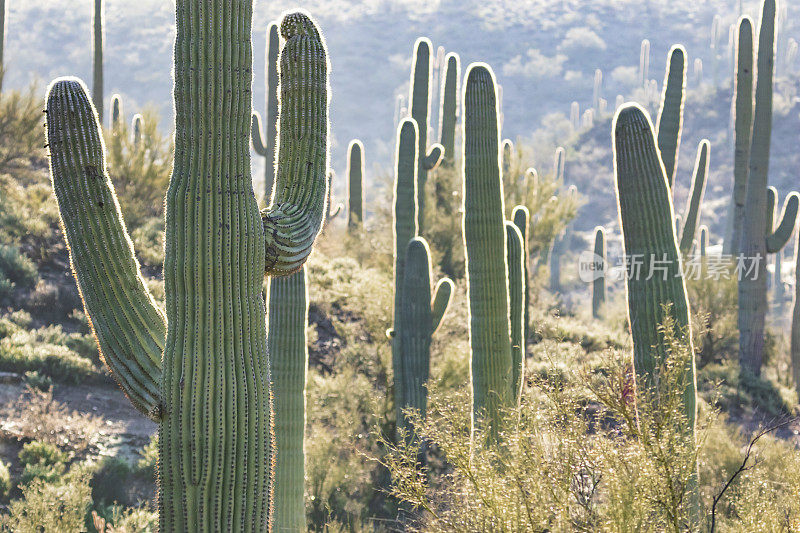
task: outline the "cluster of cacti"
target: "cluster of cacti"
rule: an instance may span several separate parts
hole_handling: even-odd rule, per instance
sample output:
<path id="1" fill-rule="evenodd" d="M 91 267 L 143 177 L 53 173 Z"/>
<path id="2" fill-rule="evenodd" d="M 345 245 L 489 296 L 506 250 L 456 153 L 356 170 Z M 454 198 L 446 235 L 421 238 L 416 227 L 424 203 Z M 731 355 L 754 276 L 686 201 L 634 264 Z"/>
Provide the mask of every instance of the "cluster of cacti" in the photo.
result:
<path id="1" fill-rule="evenodd" d="M 280 37 L 277 23 L 273 22 L 268 25 L 266 36 L 266 57 L 265 90 L 266 94 L 265 115 L 266 129 L 264 138 L 262 134 L 263 127 L 261 115 L 257 112 L 253 111 L 251 130 L 253 149 L 260 156 L 265 158 L 264 197 L 266 204 L 271 200 L 275 178 L 275 157 L 278 126 L 278 87 L 279 83 L 278 64 L 278 57 L 280 49 Z"/>
<path id="2" fill-rule="evenodd" d="M 271 525 L 272 460 L 270 376 L 262 285 L 263 274 L 287 275 L 303 267 L 323 220 L 327 185 L 327 59 L 323 42 L 312 20 L 300 12 L 284 16 L 282 24 L 280 141 L 274 204 L 259 214 L 249 171 L 252 0 L 230 3 L 214 0 L 207 5 L 177 0 L 177 34 L 175 46 L 175 162 L 166 199 L 165 293 L 166 321 L 144 286 L 111 182 L 105 172 L 104 150 L 98 117 L 82 83 L 74 79 L 59 79 L 49 88 L 46 113 L 51 173 L 73 269 L 103 357 L 135 407 L 159 423 L 159 514 L 161 531 L 265 531 Z M 215 94 L 219 104 L 198 108 Z"/>
<path id="3" fill-rule="evenodd" d="M 271 278 L 266 296 L 268 304 L 267 317 L 267 343 L 272 384 L 275 447 L 274 470 L 274 503 L 273 528 L 277 531 L 306 531 L 304 498 L 305 456 L 304 452 L 305 414 L 305 388 L 308 363 L 308 355 L 306 331 L 308 316 L 308 285 L 305 266 L 296 273 L 288 276 Z"/>
<path id="4" fill-rule="evenodd" d="M 606 256 L 605 229 L 598 226 L 595 230 L 595 235 L 593 253 L 593 259 L 602 270 L 595 273 L 592 288 L 592 314 L 593 318 L 598 319 L 605 304 L 606 294 L 605 266 Z"/>
<path id="5" fill-rule="evenodd" d="M 351 142 L 348 148 L 347 172 L 348 178 L 348 231 L 354 232 L 360 229 L 363 224 L 363 215 L 364 193 L 363 183 L 364 169 L 364 150 L 362 142 L 356 139 Z"/>
<path id="6" fill-rule="evenodd" d="M 747 172 L 738 251 L 747 263 L 739 279 L 739 361 L 743 370 L 760 375 L 764 350 L 764 329 L 767 306 L 767 285 L 766 272 L 767 254 L 781 250 L 788 241 L 794 228 L 798 209 L 798 195 L 794 192 L 787 197 L 779 224 L 775 228 L 773 222 L 776 199 L 768 193 L 768 173 L 772 123 L 773 73 L 775 49 L 775 0 L 764 0 L 761 22 L 758 38 L 755 97 Z M 743 18 L 740 31 L 739 56 L 747 60 L 747 54 L 740 49 L 747 44 L 747 21 Z M 738 67 L 737 72 L 747 78 L 746 64 Z M 740 133 L 740 121 L 737 116 L 737 137 Z M 748 106 L 742 105 L 742 111 L 747 112 Z M 774 198 L 769 206 L 768 195 Z M 736 183 L 734 189 L 734 201 L 736 201 Z M 737 96 L 737 112 L 739 112 L 739 100 Z M 742 144 L 737 139 L 737 148 Z M 736 159 L 741 158 L 737 150 Z"/>
<path id="7" fill-rule="evenodd" d="M 104 6 L 104 0 L 94 0 L 93 23 L 93 76 L 92 99 L 101 124 L 103 123 L 104 115 L 104 71 L 103 58 L 104 36 L 103 24 Z"/>

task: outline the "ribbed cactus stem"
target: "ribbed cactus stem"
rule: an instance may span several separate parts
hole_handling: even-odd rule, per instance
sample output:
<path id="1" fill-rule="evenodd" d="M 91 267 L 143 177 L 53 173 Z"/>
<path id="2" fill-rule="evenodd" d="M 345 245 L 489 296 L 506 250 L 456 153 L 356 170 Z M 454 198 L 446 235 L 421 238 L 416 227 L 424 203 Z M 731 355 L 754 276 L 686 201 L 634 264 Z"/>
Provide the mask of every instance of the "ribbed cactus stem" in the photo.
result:
<path id="1" fill-rule="evenodd" d="M 526 285 L 525 280 L 523 241 L 522 235 L 516 225 L 510 221 L 506 222 L 508 283 L 509 291 L 509 308 L 511 339 L 512 373 L 512 395 L 515 402 L 519 403 L 524 377 L 525 355 L 524 320 L 524 309 Z"/>
<path id="2" fill-rule="evenodd" d="M 401 410 L 414 409 L 424 418 L 427 408 L 427 388 L 430 371 L 430 349 L 432 336 L 446 312 L 452 292 L 452 282 L 446 278 L 437 284 L 435 293 L 432 298 L 431 289 L 430 252 L 426 242 L 421 236 L 411 240 L 407 245 L 405 270 L 401 287 L 402 297 L 401 312 L 402 326 L 396 334 L 401 339 L 403 368 L 402 383 L 402 403 Z M 413 431 L 406 416 L 402 415 L 398 420 L 398 426 L 407 430 L 407 434 Z"/>
<path id="3" fill-rule="evenodd" d="M 363 220 L 364 189 L 363 187 L 364 165 L 364 150 L 362 142 L 356 139 L 351 142 L 348 148 L 348 162 L 347 166 L 348 182 L 348 230 L 352 232 L 362 228 Z"/>
<path id="4" fill-rule="evenodd" d="M 304 500 L 304 436 L 306 416 L 305 409 L 305 389 L 308 364 L 308 354 L 306 333 L 308 314 L 308 286 L 305 267 L 290 276 L 270 278 L 267 302 L 269 306 L 267 318 L 268 328 L 267 341 L 271 374 L 274 415 L 274 429 L 276 449 L 275 462 L 273 530 L 278 531 L 306 532 L 306 524 Z"/>
<path id="5" fill-rule="evenodd" d="M 696 233 L 700 216 L 703 198 L 706 185 L 706 179 L 708 174 L 710 142 L 704 139 L 699 145 L 689 194 L 689 198 L 683 218 L 683 224 L 679 246 L 680 252 L 685 255 L 690 252 Z"/>
<path id="6" fill-rule="evenodd" d="M 652 125 L 645 111 L 637 105 L 626 105 L 620 109 L 614 123 L 614 156 L 617 198 L 624 245 L 628 274 L 626 278 L 629 320 L 633 339 L 634 365 L 637 387 L 650 387 L 654 385 L 658 370 L 664 362 L 668 349 L 658 328 L 664 323 L 666 308 L 674 318 L 677 338 L 684 338 L 692 357 L 686 367 L 684 401 L 684 411 L 693 435 L 696 418 L 696 381 L 691 332 L 689 328 L 689 308 L 684 281 L 680 271 L 680 258 L 673 227 L 673 210 L 670 191 L 656 145 Z"/>
<path id="7" fill-rule="evenodd" d="M 110 126 L 112 131 L 117 131 L 121 124 L 124 119 L 123 112 L 123 108 L 122 99 L 120 95 L 116 94 L 112 96 L 111 103 L 112 113 L 110 121 Z"/>
<path id="8" fill-rule="evenodd" d="M 280 47 L 280 37 L 277 23 L 271 22 L 268 26 L 266 34 L 265 99 L 265 117 L 266 123 L 265 138 L 262 134 L 262 116 L 255 111 L 252 117 L 251 132 L 254 151 L 260 156 L 265 157 L 265 168 L 264 199 L 268 204 L 271 199 L 275 181 L 275 154 L 277 147 L 278 117 L 278 87 L 279 83 L 278 62 Z"/>
<path id="9" fill-rule="evenodd" d="M 763 360 L 765 318 L 767 307 L 766 263 L 767 257 L 767 189 L 772 120 L 772 91 L 775 48 L 775 0 L 765 0 L 762 11 L 758 50 L 756 91 L 748 175 L 740 252 L 749 260 L 754 268 L 745 271 L 739 278 L 739 358 L 742 369 L 759 376 Z"/>
<path id="10" fill-rule="evenodd" d="M 405 278 L 406 255 L 409 242 L 417 235 L 417 200 L 416 187 L 418 132 L 416 122 L 412 119 L 404 119 L 398 127 L 396 146 L 394 196 L 394 285 L 395 289 L 392 340 L 393 381 L 395 397 L 396 417 L 398 427 L 403 424 L 402 407 L 405 403 L 403 393 L 404 373 L 401 342 L 403 294 L 401 287 Z"/>
<path id="11" fill-rule="evenodd" d="M 500 146 L 497 96 L 494 76 L 488 65 L 478 63 L 470 65 L 467 70 L 463 101 L 464 109 L 463 164 L 464 182 L 464 227 L 470 319 L 471 372 L 473 396 L 473 425 L 484 415 L 489 426 L 489 439 L 497 439 L 502 419 L 502 409 L 513 403 L 513 378 L 510 336 L 508 283 L 507 279 L 506 240 L 500 160 Z"/>
<path id="12" fill-rule="evenodd" d="M 432 70 L 431 52 L 432 48 L 430 40 L 426 38 L 418 38 L 414 47 L 414 60 L 411 75 L 411 88 L 409 97 L 412 117 L 418 125 L 418 158 L 417 181 L 417 223 L 421 233 L 424 226 L 425 206 L 425 193 L 428 171 L 436 168 L 442 159 L 443 152 L 441 144 L 434 144 L 429 150 L 427 146 L 427 139 L 429 124 L 431 76 Z"/>
<path id="13" fill-rule="evenodd" d="M 104 80 L 103 76 L 104 72 L 103 57 L 104 35 L 103 23 L 104 7 L 104 0 L 94 0 L 93 23 L 93 78 L 92 99 L 101 124 L 103 123 L 104 113 Z"/>
<path id="14" fill-rule="evenodd" d="M 667 64 L 660 109 L 656 126 L 658 144 L 668 183 L 671 187 L 673 186 L 679 151 L 683 118 L 684 96 L 686 77 L 686 52 L 682 45 L 675 45 L 670 50 Z"/>
<path id="15" fill-rule="evenodd" d="M 140 114 L 135 114 L 132 120 L 133 135 L 134 149 L 138 150 L 141 148 L 143 136 L 144 126 L 144 117 Z"/>
<path id="16" fill-rule="evenodd" d="M 593 252 L 594 256 L 593 258 L 599 268 L 596 270 L 592 286 L 592 317 L 599 320 L 606 298 L 606 286 L 605 273 L 606 253 L 605 232 L 603 227 L 595 227 L 595 236 Z"/>
<path id="17" fill-rule="evenodd" d="M 523 256 L 524 276 L 525 286 L 523 307 L 524 311 L 524 321 L 523 342 L 527 345 L 527 341 L 530 337 L 530 276 L 529 237 L 530 225 L 530 213 L 527 207 L 523 205 L 517 205 L 512 212 L 512 220 L 519 230 L 522 237 Z M 534 180 L 536 176 L 535 169 L 527 169 L 526 178 L 532 170 L 532 176 Z"/>
<path id="18" fill-rule="evenodd" d="M 48 90 L 47 105 L 47 134 L 50 151 L 50 169 L 53 186 L 60 212 L 62 228 L 68 243 L 72 269 L 103 358 L 125 394 L 139 411 L 154 419 L 159 419 L 161 407 L 161 354 L 165 345 L 166 319 L 157 308 L 145 284 L 122 218 L 114 187 L 107 174 L 104 147 L 99 123 L 82 82 L 76 79 L 62 79 L 54 82 Z"/>
<path id="19" fill-rule="evenodd" d="M 457 53 L 448 53 L 445 59 L 446 65 L 446 73 L 441 88 L 440 98 L 441 102 L 440 115 L 440 141 L 443 151 L 442 165 L 451 166 L 455 160 L 455 134 L 456 128 L 460 79 L 460 59 Z"/>
<path id="20" fill-rule="evenodd" d="M 736 45 L 736 66 L 734 94 L 734 170 L 732 195 L 728 218 L 728 227 L 724 253 L 735 256 L 739 253 L 741 244 L 749 166 L 753 115 L 753 25 L 750 17 L 744 17 L 739 21 Z"/>

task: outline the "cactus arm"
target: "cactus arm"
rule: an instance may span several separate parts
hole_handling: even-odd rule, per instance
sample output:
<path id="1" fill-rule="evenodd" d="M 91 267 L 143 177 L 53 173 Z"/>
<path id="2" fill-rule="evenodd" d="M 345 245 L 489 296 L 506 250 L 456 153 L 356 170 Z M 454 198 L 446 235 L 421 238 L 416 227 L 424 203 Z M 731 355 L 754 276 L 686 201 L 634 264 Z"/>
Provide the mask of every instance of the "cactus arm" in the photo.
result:
<path id="1" fill-rule="evenodd" d="M 429 123 L 430 101 L 430 90 L 432 66 L 432 44 L 428 38 L 418 38 L 414 46 L 413 66 L 411 72 L 409 101 L 410 115 L 416 122 L 418 127 L 417 150 L 419 155 L 417 163 L 417 225 L 421 234 L 424 227 L 425 211 L 425 194 L 428 171 L 434 169 L 441 158 L 442 148 L 434 146 L 428 153 L 427 139 Z"/>
<path id="2" fill-rule="evenodd" d="M 502 407 L 512 405 L 513 393 L 506 253 L 506 238 L 500 160 L 499 115 L 495 78 L 488 65 L 476 62 L 467 69 L 463 99 L 464 134 L 463 139 L 463 233 L 466 250 L 466 265 L 470 320 L 471 369 L 473 396 L 473 424 L 479 423 L 476 416 L 483 412 L 487 418 L 490 440 L 497 440 L 502 418 Z"/>
<path id="3" fill-rule="evenodd" d="M 299 271 L 289 276 L 271 278 L 268 298 L 267 337 L 274 402 L 274 428 L 277 453 L 275 460 L 275 481 L 273 530 L 278 531 L 306 531 L 306 521 L 304 499 L 304 434 L 306 417 L 305 406 L 305 391 L 308 357 L 306 332 L 308 312 L 308 285 L 305 267 L 301 267 Z"/>
<path id="4" fill-rule="evenodd" d="M 658 116 L 656 128 L 658 144 L 668 183 L 672 188 L 673 184 L 680 145 L 683 116 L 685 85 L 686 81 L 686 52 L 683 46 L 677 45 L 672 47 L 669 54 L 660 109 Z"/>
<path id="5" fill-rule="evenodd" d="M 423 163 L 426 170 L 434 170 L 439 166 L 443 159 L 444 154 L 444 150 L 441 144 L 434 143 L 429 150 L 427 154 L 424 158 L 424 162 Z"/>
<path id="6" fill-rule="evenodd" d="M 443 164 L 448 165 L 452 165 L 455 160 L 455 134 L 457 117 L 459 80 L 460 74 L 460 59 L 457 53 L 449 53 L 445 60 L 447 67 L 444 81 L 442 85 L 441 99 L 440 128 L 440 142 L 443 148 Z"/>
<path id="7" fill-rule="evenodd" d="M 734 177 L 731 204 L 728 217 L 728 231 L 729 239 L 725 244 L 724 254 L 736 255 L 740 252 L 748 176 L 753 113 L 753 28 L 752 21 L 747 16 L 740 19 L 736 44 L 736 64 L 734 104 L 734 143 L 735 147 L 734 160 Z"/>
<path id="8" fill-rule="evenodd" d="M 268 153 L 266 144 L 262 135 L 262 119 L 260 114 L 256 111 L 252 112 L 251 131 L 251 138 L 253 150 L 259 155 L 263 157 L 266 157 Z"/>
<path id="9" fill-rule="evenodd" d="M 765 233 L 768 237 L 772 232 L 776 216 L 776 206 L 778 202 L 777 198 L 778 196 L 777 190 L 774 186 L 769 186 L 766 191 L 765 228 Z"/>
<path id="10" fill-rule="evenodd" d="M 103 20 L 104 0 L 94 0 L 93 25 L 93 83 L 92 94 L 93 102 L 101 124 L 103 123 L 104 115 L 104 107 L 103 50 L 104 39 L 103 24 Z"/>
<path id="11" fill-rule="evenodd" d="M 277 148 L 279 103 L 278 89 L 279 85 L 279 70 L 280 34 L 277 22 L 271 22 L 267 29 L 266 72 L 266 141 L 264 157 L 266 157 L 265 166 L 265 199 L 268 204 L 271 198 L 276 177 L 275 158 Z"/>
<path id="12" fill-rule="evenodd" d="M 364 193 L 363 183 L 364 169 L 364 147 L 360 140 L 356 139 L 350 142 L 348 149 L 348 164 L 347 168 L 348 182 L 348 230 L 354 231 L 361 227 L 363 223 L 363 215 Z"/>
<path id="13" fill-rule="evenodd" d="M 519 402 L 524 377 L 525 353 L 524 324 L 524 296 L 526 288 L 524 273 L 523 241 L 521 233 L 515 224 L 509 221 L 505 223 L 507 240 L 507 256 L 510 322 L 512 366 L 512 394 L 515 402 Z"/>
<path id="14" fill-rule="evenodd" d="M 519 230 L 522 237 L 523 259 L 525 288 L 523 309 L 524 307 L 524 324 L 523 341 L 527 346 L 527 341 L 530 336 L 530 290 L 529 241 L 530 213 L 528 209 L 525 205 L 517 205 L 512 212 L 512 220 Z M 537 177 L 535 169 L 529 168 L 525 175 L 526 177 L 533 176 L 534 184 Z"/>
<path id="15" fill-rule="evenodd" d="M 778 219 L 780 221 L 776 229 L 767 235 L 766 246 L 768 253 L 776 253 L 780 252 L 789 240 L 795 227 L 798 213 L 798 205 L 800 197 L 795 191 L 785 198 L 782 214 Z"/>
<path id="16" fill-rule="evenodd" d="M 328 92 L 326 51 L 320 35 L 309 18 L 301 14 L 286 16 L 281 25 L 281 32 L 286 42 L 281 55 L 281 79 L 293 82 L 281 84 L 280 141 L 274 197 L 271 206 L 261 212 L 266 240 L 266 272 L 272 275 L 287 275 L 299 269 L 308 258 L 324 217 L 327 192 L 327 176 Z M 303 106 L 292 105 L 303 101 Z"/>
<path id="17" fill-rule="evenodd" d="M 448 278 L 442 278 L 435 287 L 434 294 L 431 304 L 431 314 L 432 318 L 430 330 L 431 336 L 438 330 L 449 307 L 454 287 L 453 281 Z"/>
<path id="18" fill-rule="evenodd" d="M 146 288 L 127 233 L 113 186 L 106 172 L 104 148 L 99 122 L 82 82 L 75 79 L 55 80 L 47 92 L 47 136 L 50 149 L 50 173 L 61 217 L 61 225 L 68 244 L 72 268 L 88 316 L 102 356 L 121 388 L 138 410 L 153 419 L 159 419 L 161 399 L 161 356 L 166 336 L 165 320 Z"/>
<path id="19" fill-rule="evenodd" d="M 696 233 L 702 205 L 709 165 L 709 155 L 710 145 L 709 141 L 704 139 L 699 146 L 690 191 L 690 196 L 686 211 L 683 218 L 684 223 L 682 230 L 679 248 L 682 254 L 687 254 L 690 252 Z"/>

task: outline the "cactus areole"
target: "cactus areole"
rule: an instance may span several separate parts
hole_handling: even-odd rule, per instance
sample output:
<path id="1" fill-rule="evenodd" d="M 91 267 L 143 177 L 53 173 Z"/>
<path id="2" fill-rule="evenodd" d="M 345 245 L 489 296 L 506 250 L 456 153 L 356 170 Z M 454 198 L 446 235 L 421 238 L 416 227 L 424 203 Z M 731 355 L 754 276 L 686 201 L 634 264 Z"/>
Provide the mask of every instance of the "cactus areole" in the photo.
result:
<path id="1" fill-rule="evenodd" d="M 175 162 L 166 198 L 165 279 L 166 319 L 159 313 L 143 283 L 105 165 L 98 118 L 82 83 L 72 78 L 53 82 L 47 96 L 47 132 L 51 155 L 51 174 L 75 275 L 103 355 L 118 382 L 137 408 L 159 422 L 159 511 L 161 532 L 267 531 L 271 526 L 272 435 L 270 385 L 262 280 L 264 274 L 288 274 L 302 267 L 321 225 L 326 196 L 328 83 L 326 54 L 323 41 L 310 18 L 300 12 L 284 16 L 280 29 L 286 42 L 280 60 L 281 82 L 280 144 L 273 206 L 260 213 L 252 187 L 249 152 L 252 85 L 251 0 L 194 2 L 177 0 L 174 78 L 175 118 Z"/>

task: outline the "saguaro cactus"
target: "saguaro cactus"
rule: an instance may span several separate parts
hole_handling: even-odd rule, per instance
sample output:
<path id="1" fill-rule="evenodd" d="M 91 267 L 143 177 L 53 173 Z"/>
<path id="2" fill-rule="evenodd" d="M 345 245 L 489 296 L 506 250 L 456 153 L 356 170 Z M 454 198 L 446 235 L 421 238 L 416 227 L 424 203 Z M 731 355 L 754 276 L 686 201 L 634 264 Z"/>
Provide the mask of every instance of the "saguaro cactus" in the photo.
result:
<path id="1" fill-rule="evenodd" d="M 753 115 L 753 25 L 750 17 L 742 17 L 739 22 L 736 44 L 736 66 L 734 96 L 734 174 L 732 196 L 728 217 L 725 247 L 724 253 L 734 255 L 739 253 L 742 235 L 742 224 L 744 219 L 745 199 L 748 176 Z"/>
<path id="2" fill-rule="evenodd" d="M 362 227 L 363 221 L 363 215 L 364 193 L 363 185 L 364 165 L 364 152 L 363 145 L 360 140 L 356 140 L 351 141 L 348 150 L 348 163 L 347 167 L 348 179 L 348 231 L 352 232 L 357 230 Z"/>
<path id="3" fill-rule="evenodd" d="M 122 98 L 119 94 L 113 95 L 111 100 L 112 114 L 110 120 L 110 126 L 112 131 L 116 131 L 120 126 L 122 121 L 124 120 Z"/>
<path id="4" fill-rule="evenodd" d="M 594 260 L 599 262 L 602 266 L 603 270 L 595 275 L 592 287 L 592 316 L 596 319 L 600 318 L 601 311 L 605 303 L 606 295 L 605 270 L 606 256 L 605 233 L 603 228 L 599 226 L 595 228 L 595 237 L 593 253 L 594 253 Z"/>
<path id="5" fill-rule="evenodd" d="M 772 218 L 767 209 L 767 189 L 772 117 L 772 89 L 775 48 L 775 0 L 764 0 L 759 36 L 755 106 L 742 230 L 741 253 L 750 267 L 743 270 L 738 286 L 739 306 L 738 324 L 740 333 L 739 356 L 741 368 L 759 376 L 763 360 L 765 318 L 767 307 L 767 288 L 766 271 L 767 253 L 775 253 L 786 244 L 794 227 L 797 214 L 798 198 L 795 192 L 787 197 L 780 225 L 772 232 Z"/>
<path id="6" fill-rule="evenodd" d="M 266 130 L 266 137 L 262 136 L 262 120 L 259 112 L 253 112 L 251 130 L 253 148 L 258 155 L 265 158 L 265 183 L 264 196 L 266 203 L 270 202 L 275 178 L 275 157 L 278 121 L 278 86 L 279 82 L 278 69 L 278 56 L 280 49 L 280 38 L 278 30 L 278 25 L 272 21 L 268 26 L 266 34 L 266 68 L 265 79 L 266 102 L 265 106 Z"/>
<path id="7" fill-rule="evenodd" d="M 104 0 L 94 0 L 93 23 L 93 78 L 92 99 L 101 124 L 103 123 L 104 113 L 104 77 L 103 53 L 104 37 L 103 22 Z"/>
<path id="8" fill-rule="evenodd" d="M 271 278 L 269 283 L 267 325 L 267 341 L 274 402 L 274 430 L 276 447 L 275 464 L 273 527 L 275 531 L 306 531 L 306 524 L 304 500 L 304 434 L 306 417 L 305 408 L 305 389 L 308 364 L 308 354 L 306 333 L 308 314 L 308 284 L 304 266 L 296 273 L 289 276 Z"/>
<path id="9" fill-rule="evenodd" d="M 473 397 L 473 425 L 477 422 L 476 415 L 484 414 L 489 425 L 489 439 L 497 439 L 503 407 L 512 404 L 514 387 L 510 335 L 508 282 L 507 277 L 506 240 L 500 160 L 500 143 L 498 119 L 498 105 L 494 75 L 488 65 L 476 62 L 467 69 L 463 100 L 464 111 L 463 162 L 464 233 L 470 317 L 471 372 Z"/>
<path id="10" fill-rule="evenodd" d="M 505 223 L 507 242 L 507 276 L 508 280 L 511 342 L 512 370 L 512 394 L 514 401 L 518 403 L 520 398 L 524 376 L 525 359 L 526 353 L 525 349 L 524 308 L 526 287 L 524 261 L 523 237 L 514 222 L 509 221 Z"/>
<path id="11" fill-rule="evenodd" d="M 432 67 L 431 56 L 432 45 L 428 38 L 418 38 L 414 47 L 414 61 L 411 76 L 411 88 L 409 97 L 411 110 L 411 117 L 416 121 L 418 128 L 418 143 L 417 188 L 417 224 L 421 233 L 424 227 L 425 197 L 425 189 L 428 171 L 435 169 L 441 160 L 443 152 L 442 145 L 434 144 L 428 151 L 427 138 L 429 123 L 431 71 Z"/>
<path id="12" fill-rule="evenodd" d="M 311 19 L 299 12 L 285 16 L 280 29 L 287 42 L 281 56 L 281 130 L 275 203 L 260 214 L 252 189 L 249 166 L 252 1 L 246 0 L 232 4 L 219 0 L 204 4 L 177 0 L 175 63 L 175 163 L 166 198 L 165 265 L 166 323 L 144 286 L 105 165 L 100 123 L 81 82 L 63 78 L 50 85 L 47 101 L 47 130 L 52 178 L 73 270 L 103 356 L 133 405 L 159 423 L 159 510 L 161 531 L 264 531 L 269 527 L 271 492 L 271 400 L 262 281 L 263 273 L 286 275 L 299 269 L 308 256 L 322 221 L 326 193 L 327 141 L 327 60 L 323 42 Z"/>
<path id="13" fill-rule="evenodd" d="M 683 117 L 684 94 L 686 81 L 686 52 L 682 45 L 675 45 L 670 50 L 667 64 L 661 104 L 656 126 L 658 144 L 668 183 L 672 187 L 674 179 L 679 150 Z"/>
<path id="14" fill-rule="evenodd" d="M 402 379 L 402 401 L 401 410 L 410 408 L 417 410 L 424 418 L 427 408 L 427 386 L 430 370 L 430 349 L 432 336 L 439 327 L 449 305 L 454 285 L 450 279 L 444 278 L 438 282 L 432 297 L 431 288 L 430 252 L 426 241 L 419 236 L 409 241 L 406 252 L 406 266 L 400 291 L 402 298 L 401 304 L 402 328 L 394 333 L 400 340 L 403 370 Z M 398 421 L 399 427 L 411 430 L 408 420 L 403 415 Z"/>
<path id="15" fill-rule="evenodd" d="M 686 254 L 690 252 L 697 230 L 702 202 L 706 184 L 706 178 L 708 174 L 710 144 L 708 140 L 704 139 L 699 146 L 686 210 L 682 218 L 683 222 L 679 247 L 681 253 Z"/>
<path id="16" fill-rule="evenodd" d="M 144 128 L 144 117 L 140 114 L 135 114 L 132 120 L 132 124 L 134 144 L 134 148 L 137 150 L 140 150 L 142 141 Z"/>
<path id="17" fill-rule="evenodd" d="M 448 53 L 445 59 L 446 65 L 446 73 L 441 88 L 441 104 L 439 120 L 440 124 L 440 142 L 443 152 L 442 164 L 449 166 L 455 162 L 455 134 L 457 118 L 458 96 L 460 81 L 460 59 L 457 53 Z"/>
<path id="18" fill-rule="evenodd" d="M 792 369 L 793 382 L 798 395 L 800 395 L 800 231 L 798 231 L 795 246 L 795 278 L 792 309 L 790 343 L 790 354 Z"/>
<path id="19" fill-rule="evenodd" d="M 665 318 L 664 311 L 669 312 L 674 320 L 677 337 L 685 340 L 691 355 L 685 370 L 683 407 L 690 433 L 694 439 L 696 412 L 696 384 L 694 354 L 689 318 L 689 308 L 684 281 L 680 271 L 680 258 L 673 226 L 674 215 L 670 191 L 656 145 L 652 125 L 645 111 L 637 105 L 626 105 L 619 110 L 614 122 L 614 158 L 617 199 L 626 257 L 638 259 L 627 262 L 628 274 L 626 281 L 629 321 L 633 338 L 634 368 L 637 388 L 654 386 L 657 373 L 667 355 L 663 334 L 659 329 Z"/>
<path id="20" fill-rule="evenodd" d="M 519 230 L 522 238 L 524 277 L 525 286 L 523 308 L 524 308 L 523 350 L 526 349 L 527 340 L 529 339 L 530 317 L 530 269 L 529 244 L 530 214 L 528 208 L 523 205 L 517 205 L 512 212 L 512 220 Z M 530 174 L 535 181 L 536 177 L 536 170 L 531 168 L 526 173 L 526 179 Z"/>

